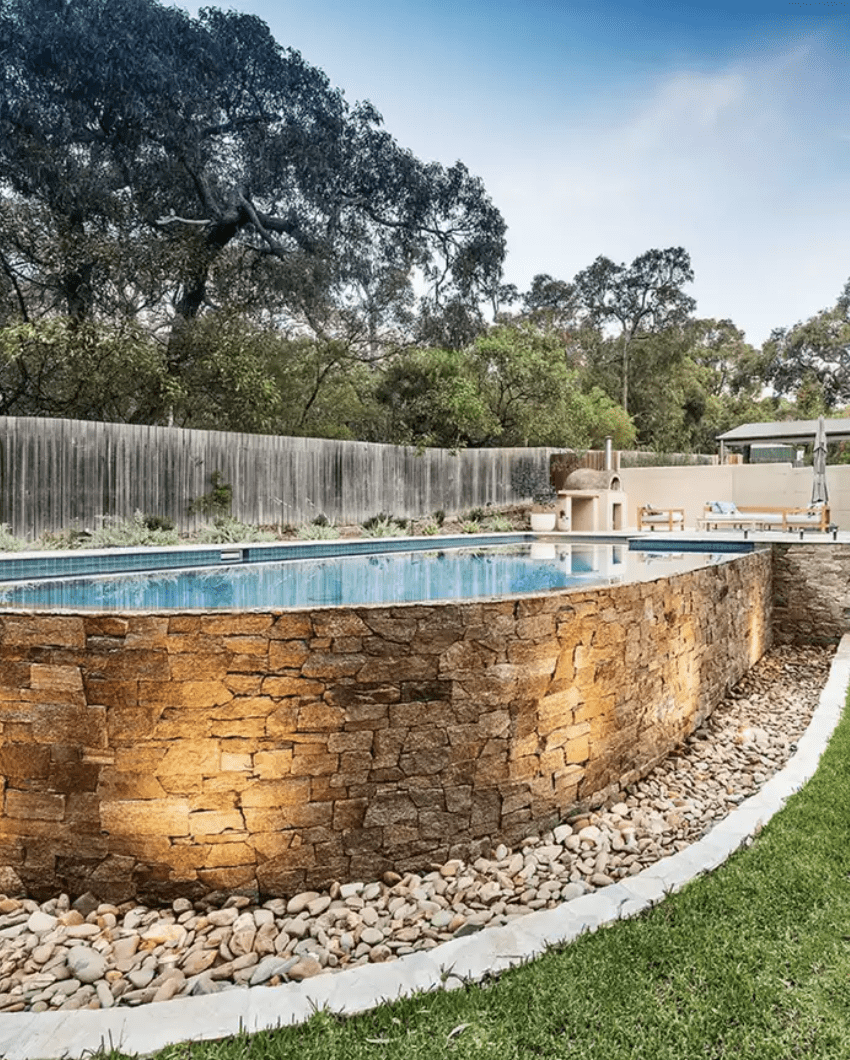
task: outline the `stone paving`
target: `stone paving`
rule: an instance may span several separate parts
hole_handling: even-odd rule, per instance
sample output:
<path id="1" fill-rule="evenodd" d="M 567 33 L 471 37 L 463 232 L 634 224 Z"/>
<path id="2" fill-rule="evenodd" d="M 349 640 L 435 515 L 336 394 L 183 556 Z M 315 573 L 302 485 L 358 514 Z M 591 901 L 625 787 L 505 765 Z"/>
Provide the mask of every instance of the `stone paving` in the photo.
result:
<path id="1" fill-rule="evenodd" d="M 308 1017 L 312 1004 L 326 1002 L 337 1011 L 357 1011 L 385 997 L 459 982 L 516 963 L 584 930 L 636 912 L 722 860 L 756 830 L 811 773 L 840 713 L 850 660 L 846 637 L 827 681 L 832 653 L 822 648 L 775 648 L 745 677 L 687 744 L 605 807 L 575 816 L 543 835 L 529 837 L 513 851 L 503 846 L 469 864 L 456 860 L 402 876 L 388 873 L 383 880 L 336 884 L 327 893 L 309 892 L 256 905 L 247 898 L 210 895 L 198 902 L 181 899 L 162 909 L 100 903 L 87 894 L 71 903 L 65 895 L 40 904 L 11 896 L 0 902 L 0 1055 L 16 1060 L 59 1055 L 77 1056 L 111 1037 L 128 1051 L 142 1051 L 184 1038 L 220 1036 L 242 1025 L 254 1029 Z M 148 1002 L 173 1001 L 158 1009 L 155 1029 L 143 1018 Z"/>

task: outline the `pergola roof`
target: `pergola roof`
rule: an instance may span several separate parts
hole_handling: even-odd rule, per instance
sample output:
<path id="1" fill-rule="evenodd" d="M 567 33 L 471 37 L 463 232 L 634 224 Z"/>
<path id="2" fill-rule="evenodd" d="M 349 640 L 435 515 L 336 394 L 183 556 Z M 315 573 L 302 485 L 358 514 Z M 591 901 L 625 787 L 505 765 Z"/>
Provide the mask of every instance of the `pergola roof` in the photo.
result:
<path id="1" fill-rule="evenodd" d="M 717 440 L 727 447 L 735 448 L 758 444 L 780 444 L 803 445 L 813 443 L 819 420 L 803 420 L 778 422 L 744 424 L 717 436 Z M 850 441 L 850 418 L 824 419 L 827 442 Z"/>

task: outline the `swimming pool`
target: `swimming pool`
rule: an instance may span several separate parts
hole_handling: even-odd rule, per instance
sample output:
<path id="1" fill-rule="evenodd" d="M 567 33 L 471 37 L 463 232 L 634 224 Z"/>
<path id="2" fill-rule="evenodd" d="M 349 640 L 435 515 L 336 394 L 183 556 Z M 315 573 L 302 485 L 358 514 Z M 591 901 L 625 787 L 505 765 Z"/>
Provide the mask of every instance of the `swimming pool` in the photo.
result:
<path id="1" fill-rule="evenodd" d="M 652 553 L 631 557 L 624 541 L 521 540 L 499 559 L 472 556 L 484 597 L 349 604 L 174 606 L 0 604 L 0 738 L 5 790 L 0 817 L 2 857 L 34 896 L 92 891 L 105 900 L 168 899 L 219 890 L 280 895 L 461 857 L 472 858 L 550 825 L 571 808 L 605 798 L 644 773 L 693 729 L 770 643 L 771 555 L 675 556 L 654 540 Z M 527 580 L 512 594 L 494 573 L 519 545 L 527 548 L 533 571 L 553 569 L 570 583 L 560 588 L 536 588 Z M 364 561 L 365 582 L 395 581 L 394 563 L 410 542 L 379 542 L 378 565 Z M 226 549 L 219 568 L 196 573 L 238 584 L 251 567 L 243 546 L 233 563 Z M 444 550 L 425 541 L 414 562 L 420 568 Z M 101 557 L 111 565 L 152 561 L 134 555 Z M 643 580 L 622 577 L 633 561 L 643 572 Z"/>
<path id="2" fill-rule="evenodd" d="M 8 581 L 0 586 L 0 604 L 10 607 L 135 610 L 200 609 L 337 606 L 503 597 L 618 582 L 644 581 L 724 561 L 730 553 L 651 551 L 629 549 L 625 543 L 530 540 L 470 546 L 467 539 L 447 545 L 410 547 L 402 552 L 394 540 L 391 548 L 377 540 L 366 554 L 359 548 L 329 553 L 328 547 L 315 546 L 306 556 L 303 546 L 266 560 L 267 548 L 256 558 L 227 559 L 238 550 L 217 552 L 218 564 L 133 573 L 73 574 L 52 578 L 44 575 L 28 581 Z"/>

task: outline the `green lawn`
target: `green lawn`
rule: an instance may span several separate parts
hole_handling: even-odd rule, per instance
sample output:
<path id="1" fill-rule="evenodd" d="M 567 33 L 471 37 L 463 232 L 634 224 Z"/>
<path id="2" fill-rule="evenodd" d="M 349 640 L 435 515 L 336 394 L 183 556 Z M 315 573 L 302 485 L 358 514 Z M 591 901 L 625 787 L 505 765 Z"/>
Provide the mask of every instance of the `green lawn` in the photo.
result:
<path id="1" fill-rule="evenodd" d="M 669 1060 L 733 1058 L 850 1058 L 850 717 L 842 719 L 815 777 L 769 824 L 748 850 L 739 853 L 710 877 L 700 879 L 639 918 L 609 927 L 487 983 L 398 1002 L 356 1018 L 339 1019 L 320 1012 L 306 1025 L 218 1042 L 170 1047 L 158 1054 L 159 1060 L 233 1060 L 237 1058 L 313 1060 L 328 1058 L 416 1058 L 447 1057 L 505 1060 L 536 1057 Z"/>

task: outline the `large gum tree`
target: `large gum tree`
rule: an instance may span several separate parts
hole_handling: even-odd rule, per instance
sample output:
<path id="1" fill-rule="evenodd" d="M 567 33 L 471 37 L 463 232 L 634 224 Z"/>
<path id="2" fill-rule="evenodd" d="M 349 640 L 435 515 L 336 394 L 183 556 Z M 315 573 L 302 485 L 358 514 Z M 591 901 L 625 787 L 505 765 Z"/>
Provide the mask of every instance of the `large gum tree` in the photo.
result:
<path id="1" fill-rule="evenodd" d="M 371 104 L 350 105 L 321 71 L 275 41 L 265 23 L 251 15 L 205 7 L 196 17 L 152 0 L 0 0 L 0 305 L 7 320 L 30 321 L 59 312 L 74 322 L 131 318 L 164 339 L 168 373 L 177 378 L 199 348 L 185 337 L 198 317 L 223 308 L 330 341 L 344 337 L 363 357 L 376 356 L 387 338 L 398 340 L 415 333 L 416 321 L 465 306 L 470 313 L 499 286 L 504 250 L 505 224 L 480 183 L 460 162 L 448 168 L 419 160 L 395 142 Z"/>

